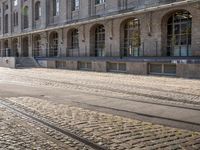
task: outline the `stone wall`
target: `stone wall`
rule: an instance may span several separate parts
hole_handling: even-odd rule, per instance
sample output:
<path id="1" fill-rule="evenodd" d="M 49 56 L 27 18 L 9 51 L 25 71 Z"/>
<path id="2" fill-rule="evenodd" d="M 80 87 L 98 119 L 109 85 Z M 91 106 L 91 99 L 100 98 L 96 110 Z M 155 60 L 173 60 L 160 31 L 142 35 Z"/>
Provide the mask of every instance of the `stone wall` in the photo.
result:
<path id="1" fill-rule="evenodd" d="M 15 68 L 15 62 L 16 64 L 15 60 L 16 61 L 14 57 L 1 57 L 0 60 L 0 67 L 14 68 Z"/>
<path id="2" fill-rule="evenodd" d="M 66 56 L 66 49 L 70 46 L 68 41 L 72 38 L 67 34 L 70 30 L 75 28 L 79 30 L 79 50 L 81 56 L 89 56 L 94 49 L 94 32 L 91 31 L 95 26 L 101 24 L 105 26 L 106 34 L 106 41 L 105 45 L 106 55 L 115 57 L 120 55 L 121 42 L 122 36 L 121 31 L 122 33 L 121 27 L 122 23 L 129 19 L 134 18 L 139 19 L 140 23 L 140 30 L 141 40 L 140 51 L 142 55 L 147 56 L 161 56 L 165 53 L 166 49 L 166 43 L 167 39 L 166 32 L 166 25 L 167 19 L 170 14 L 178 10 L 186 10 L 190 12 L 192 16 L 192 56 L 200 56 L 200 32 L 198 32 L 200 29 L 200 6 L 197 4 L 186 4 L 178 6 L 172 5 L 168 8 L 158 8 L 154 10 L 134 12 L 134 11 L 130 14 L 122 15 L 112 19 L 105 19 L 103 18 L 98 21 L 86 22 L 77 25 L 68 23 L 68 27 L 62 29 L 52 30 L 46 32 L 42 32 L 35 34 L 30 32 L 34 31 L 51 28 L 53 23 L 53 27 L 58 26 L 70 18 L 71 13 L 66 0 L 61 0 L 60 9 L 60 14 L 58 18 L 54 17 L 54 21 L 52 24 L 51 20 L 52 18 L 51 13 L 44 13 L 47 12 L 52 12 L 52 5 L 49 0 L 40 1 L 42 9 L 42 15 L 40 19 L 37 23 L 37 28 L 35 26 L 34 15 L 33 11 L 34 7 L 31 7 L 39 0 L 34 0 L 32 4 L 30 0 L 22 4 L 20 0 L 17 7 L 16 6 L 11 9 L 7 10 L 10 16 L 10 11 L 18 10 L 20 15 L 22 10 L 19 8 L 23 7 L 28 6 L 30 10 L 29 28 L 23 31 L 21 22 L 23 16 L 19 15 L 19 25 L 13 29 L 11 28 L 14 26 L 9 24 L 9 33 L 5 35 L 2 34 L 3 40 L 0 37 L 1 49 L 5 49 L 4 43 L 8 40 L 8 48 L 13 49 L 11 37 L 13 36 L 18 39 L 18 45 L 17 49 L 18 49 L 20 56 L 23 50 L 23 38 L 27 37 L 29 41 L 29 47 L 24 50 L 28 51 L 29 57 L 33 55 L 32 51 L 34 50 L 34 36 L 39 35 L 41 36 L 41 55 L 46 57 L 50 42 L 49 38 L 52 32 L 58 32 L 58 47 L 60 56 Z M 88 0 L 80 3 L 79 19 L 84 18 L 90 17 L 91 13 L 96 10 L 88 11 L 89 7 Z M 105 13 L 109 13 L 115 7 L 121 10 L 121 7 L 118 8 L 118 4 L 116 0 L 108 0 L 105 9 Z M 129 0 L 131 1 L 128 3 L 137 4 L 135 0 Z M 3 7 L 3 3 L 7 0 L 3 0 L 5 1 L 0 2 L 0 6 Z M 22 36 L 16 36 L 16 35 L 23 33 L 26 35 Z M 4 30 L 2 25 L 1 32 Z M 143 0 L 140 5 L 145 2 Z M 96 8 L 94 5 L 90 7 Z M 10 38 L 6 38 L 9 34 Z M 77 23 L 80 22 L 76 19 Z M 97 7 L 103 7 L 101 5 Z M 3 13 L 1 13 L 2 18 Z M 40 26 L 38 23 L 40 21 Z"/>
<path id="3" fill-rule="evenodd" d="M 190 78 L 200 78 L 200 64 L 177 64 L 177 77 Z"/>

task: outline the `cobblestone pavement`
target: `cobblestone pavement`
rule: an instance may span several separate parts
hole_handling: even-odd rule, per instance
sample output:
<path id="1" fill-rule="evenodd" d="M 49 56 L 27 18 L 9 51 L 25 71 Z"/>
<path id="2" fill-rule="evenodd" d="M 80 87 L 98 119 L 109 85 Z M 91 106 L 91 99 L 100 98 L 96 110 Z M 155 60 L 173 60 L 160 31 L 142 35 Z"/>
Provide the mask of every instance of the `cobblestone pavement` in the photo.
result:
<path id="1" fill-rule="evenodd" d="M 65 104 L 58 104 L 41 99 L 29 97 L 13 97 L 6 99 L 12 102 L 14 106 L 26 108 L 26 110 L 53 122 L 64 129 L 70 129 L 74 132 L 96 143 L 106 145 L 108 149 L 115 150 L 132 150 L 157 150 L 155 149 L 178 150 L 180 149 L 185 150 L 200 150 L 200 133 L 184 130 L 157 125 L 149 123 L 126 118 L 103 113 L 96 112 L 76 107 L 69 106 Z"/>
<path id="2" fill-rule="evenodd" d="M 59 89 L 66 90 L 70 95 L 70 91 L 81 93 L 86 93 L 85 98 L 89 95 L 98 95 L 104 97 L 111 97 L 121 99 L 169 104 L 172 105 L 179 105 L 190 106 L 199 109 L 200 103 L 200 80 L 184 79 L 164 77 L 146 76 L 139 76 L 119 74 L 72 71 L 44 69 L 12 69 L 0 68 L 0 83 L 2 83 L 1 90 L 7 94 L 0 94 L 4 100 L 7 96 L 7 101 L 14 103 L 16 107 L 23 108 L 27 111 L 52 122 L 63 129 L 69 130 L 93 142 L 107 147 L 112 150 L 144 150 L 155 150 L 159 149 L 163 150 L 200 150 L 200 133 L 150 123 L 113 115 L 85 109 L 68 105 L 51 100 L 47 100 L 45 96 L 38 96 L 41 98 L 33 98 L 38 95 L 33 93 L 33 97 L 28 94 L 30 96 L 12 96 L 14 91 L 5 91 L 3 85 L 7 84 L 14 85 L 20 85 L 15 87 L 24 87 L 20 92 L 27 87 L 34 89 L 31 87 L 41 87 L 38 89 L 52 90 L 59 91 Z M 90 149 L 83 144 L 76 141 L 42 125 L 17 115 L 1 106 L 0 108 L 0 150 L 14 149 L 39 149 L 43 150 L 50 149 L 68 150 L 73 149 Z M 52 94 L 54 98 L 58 95 Z"/>
<path id="3" fill-rule="evenodd" d="M 0 81 L 3 82 L 9 82 L 31 86 L 37 87 L 38 86 L 43 87 L 58 88 L 67 89 L 84 92 L 91 94 L 96 94 L 106 96 L 121 98 L 127 98 L 132 100 L 154 102 L 176 104 L 185 104 L 200 105 L 200 80 L 184 79 L 164 77 L 143 76 L 125 75 L 121 74 L 105 73 L 83 72 L 79 71 L 53 70 L 49 69 L 27 69 L 15 70 L 0 68 L 0 72 L 1 76 Z"/>
<path id="4" fill-rule="evenodd" d="M 20 117 L 7 109 L 3 107 L 0 107 L 0 150 L 67 150 L 82 149 L 85 147 L 82 145 L 78 146 L 78 145 L 73 143 L 71 139 L 68 137 L 63 138 L 65 142 L 61 142 L 60 139 L 63 136 L 57 134 L 53 131 L 52 130 L 50 135 L 49 129 L 41 125 L 38 125 L 32 122 L 31 122 L 24 118 Z M 58 137 L 60 138 L 55 138 Z"/>

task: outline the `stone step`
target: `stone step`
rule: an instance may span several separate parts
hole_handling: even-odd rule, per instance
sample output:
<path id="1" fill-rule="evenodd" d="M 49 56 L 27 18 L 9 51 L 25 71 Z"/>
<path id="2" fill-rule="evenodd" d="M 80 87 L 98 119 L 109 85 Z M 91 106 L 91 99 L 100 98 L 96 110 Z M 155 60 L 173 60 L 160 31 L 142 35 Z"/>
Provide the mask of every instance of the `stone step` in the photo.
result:
<path id="1" fill-rule="evenodd" d="M 16 68 L 23 67 L 27 68 L 32 67 L 37 68 L 35 67 L 39 67 L 39 65 L 35 59 L 31 57 L 25 57 L 23 58 L 17 58 L 16 63 Z"/>

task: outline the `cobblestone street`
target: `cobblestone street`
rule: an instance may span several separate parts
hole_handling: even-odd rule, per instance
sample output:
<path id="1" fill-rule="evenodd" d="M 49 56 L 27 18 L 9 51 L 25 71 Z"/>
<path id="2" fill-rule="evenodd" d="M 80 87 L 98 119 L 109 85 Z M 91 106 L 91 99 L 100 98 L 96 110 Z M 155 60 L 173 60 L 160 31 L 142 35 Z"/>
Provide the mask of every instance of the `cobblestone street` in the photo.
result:
<path id="1" fill-rule="evenodd" d="M 0 110 L 0 149 L 3 150 L 21 150 L 30 149 L 39 150 L 37 149 L 45 150 L 43 149 L 51 150 L 70 149 L 72 150 L 73 148 L 60 141 L 55 139 L 41 131 L 42 126 L 39 127 L 32 123 L 28 123 L 27 120 L 21 118 L 6 109 L 1 107 Z"/>
<path id="2" fill-rule="evenodd" d="M 200 150 L 200 132 L 194 130 L 186 129 L 164 125 L 161 121 L 157 123 L 151 123 L 145 120 L 138 120 L 137 118 L 126 116 L 117 115 L 113 113 L 104 112 L 100 109 L 90 109 L 94 104 L 100 107 L 116 108 L 127 109 L 128 112 L 145 111 L 141 108 L 146 105 L 152 105 L 150 113 L 161 116 L 164 115 L 170 117 L 170 112 L 165 112 L 165 110 L 176 110 L 180 109 L 180 113 L 174 113 L 174 120 L 182 119 L 186 122 L 192 120 L 197 126 L 200 107 L 200 80 L 180 79 L 168 77 L 139 76 L 119 74 L 115 74 L 73 71 L 44 69 L 21 69 L 15 70 L 0 68 L 0 95 L 2 103 L 0 103 L 0 149 L 4 150 L 27 149 L 82 149 L 96 149 L 87 144 L 64 134 L 59 129 L 65 130 L 70 132 L 105 149 L 118 150 L 123 150 L 128 149 L 138 150 L 142 149 L 147 150 L 155 150 L 159 149 L 174 150 Z M 39 122 L 18 112 L 24 112 L 29 115 L 44 121 Z M 159 112 L 157 106 L 162 107 L 163 113 Z M 46 124 L 44 122 L 50 122 L 53 126 Z M 88 109 L 83 106 L 87 103 Z M 139 105 L 138 103 L 144 103 L 144 105 Z M 134 107 L 139 107 L 138 110 Z"/>

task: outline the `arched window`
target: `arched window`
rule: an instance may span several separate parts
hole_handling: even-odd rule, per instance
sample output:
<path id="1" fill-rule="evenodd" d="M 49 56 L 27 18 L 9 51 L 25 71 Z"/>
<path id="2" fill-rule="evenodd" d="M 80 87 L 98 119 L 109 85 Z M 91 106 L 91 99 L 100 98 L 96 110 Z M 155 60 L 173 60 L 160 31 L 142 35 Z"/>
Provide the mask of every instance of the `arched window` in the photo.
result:
<path id="1" fill-rule="evenodd" d="M 167 24 L 167 55 L 170 56 L 190 56 L 191 54 L 191 44 L 192 22 L 192 18 L 191 14 L 187 11 L 182 10 L 174 13 L 169 17 Z"/>
<path id="2" fill-rule="evenodd" d="M 29 10 L 27 5 L 26 7 L 25 5 L 23 14 L 24 20 L 23 18 L 24 24 L 24 29 L 28 28 L 29 26 L 29 22 L 28 18 L 29 20 L 28 14 L 28 10 Z"/>
<path id="3" fill-rule="evenodd" d="M 95 56 L 105 56 L 105 29 L 103 25 L 98 25 L 95 30 Z"/>
<path id="4" fill-rule="evenodd" d="M 52 32 L 50 35 L 50 45 L 49 56 L 52 57 L 58 56 L 58 33 L 56 32 Z"/>
<path id="5" fill-rule="evenodd" d="M 71 33 L 71 45 L 72 49 L 78 49 L 79 47 L 79 34 L 77 29 L 74 29 Z"/>
<path id="6" fill-rule="evenodd" d="M 36 1 L 35 8 L 35 20 L 39 20 L 41 16 L 41 8 L 39 0 L 37 3 Z"/>
<path id="7" fill-rule="evenodd" d="M 123 48 L 122 46 L 123 52 L 123 56 L 138 56 L 142 55 L 140 53 L 140 29 L 139 20 L 137 19 L 131 19 L 127 21 L 126 21 L 123 27 Z"/>

